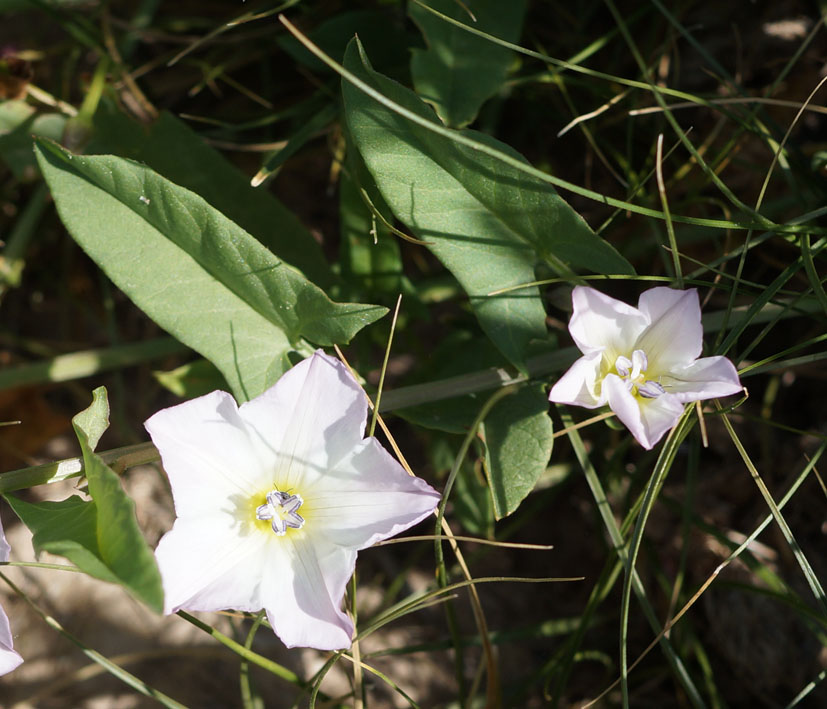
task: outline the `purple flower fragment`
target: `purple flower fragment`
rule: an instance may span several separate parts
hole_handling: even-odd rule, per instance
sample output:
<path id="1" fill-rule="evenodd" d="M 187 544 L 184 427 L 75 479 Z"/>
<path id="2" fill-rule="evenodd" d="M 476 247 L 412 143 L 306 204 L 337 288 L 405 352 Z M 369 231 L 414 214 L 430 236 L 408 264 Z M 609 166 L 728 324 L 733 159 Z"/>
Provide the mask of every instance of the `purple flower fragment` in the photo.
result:
<path id="1" fill-rule="evenodd" d="M 440 495 L 421 479 L 409 475 L 374 438 L 364 438 L 367 413 L 367 397 L 347 369 L 337 360 L 319 351 L 287 372 L 271 389 L 239 407 L 229 393 L 218 391 L 155 413 L 145 425 L 159 451 L 171 485 L 177 520 L 155 549 L 165 591 L 165 612 L 234 609 L 254 612 L 264 608 L 275 632 L 288 647 L 301 646 L 331 651 L 350 646 L 354 625 L 340 607 L 347 582 L 354 570 L 358 551 L 394 535 L 421 521 L 434 510 Z"/>
<path id="2" fill-rule="evenodd" d="M 681 291 L 665 287 L 653 288 L 641 294 L 637 309 L 591 288 L 577 285 L 572 292 L 573 312 L 568 328 L 582 355 L 552 388 L 549 397 L 552 402 L 576 405 L 591 409 L 608 405 L 644 448 L 651 449 L 676 423 L 687 403 L 735 394 L 743 390 L 733 363 L 723 356 L 701 357 L 703 332 L 698 294 L 695 289 Z"/>

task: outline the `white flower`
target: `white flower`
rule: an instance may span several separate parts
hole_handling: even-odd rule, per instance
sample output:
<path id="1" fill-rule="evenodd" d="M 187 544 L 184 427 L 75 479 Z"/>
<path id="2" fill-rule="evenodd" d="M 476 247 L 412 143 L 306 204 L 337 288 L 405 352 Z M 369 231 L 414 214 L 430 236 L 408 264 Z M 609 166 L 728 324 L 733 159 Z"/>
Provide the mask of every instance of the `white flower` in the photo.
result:
<path id="1" fill-rule="evenodd" d="M 364 438 L 367 409 L 366 396 L 347 369 L 337 360 L 319 351 L 287 372 L 271 389 L 239 407 L 230 395 L 220 390 L 154 414 L 145 425 L 158 449 L 170 481 L 177 517 L 172 530 L 161 539 L 156 551 L 165 591 L 165 611 L 235 609 L 254 612 L 264 608 L 271 626 L 286 645 L 332 650 L 349 647 L 354 626 L 341 607 L 346 584 L 354 570 L 357 551 L 398 533 L 432 513 L 440 495 L 420 479 L 408 475 L 374 438 Z"/>
<path id="2" fill-rule="evenodd" d="M 569 330 L 577 346 L 583 354 L 551 389 L 549 399 L 554 402 L 596 408 L 607 404 L 643 447 L 651 449 L 678 420 L 686 403 L 734 394 L 742 390 L 735 367 L 727 358 L 720 356 L 700 358 L 703 333 L 698 295 L 695 289 L 681 291 L 663 287 L 652 288 L 640 295 L 637 309 L 588 287 L 577 286 L 572 293 L 573 310 Z"/>
<path id="3" fill-rule="evenodd" d="M 10 672 L 20 665 L 23 661 L 22 657 L 13 649 L 13 641 L 9 621 L 7 615 L 0 606 L 0 676 Z M 7 562 L 9 558 L 10 547 L 6 540 L 1 523 L 0 524 L 0 562 Z"/>

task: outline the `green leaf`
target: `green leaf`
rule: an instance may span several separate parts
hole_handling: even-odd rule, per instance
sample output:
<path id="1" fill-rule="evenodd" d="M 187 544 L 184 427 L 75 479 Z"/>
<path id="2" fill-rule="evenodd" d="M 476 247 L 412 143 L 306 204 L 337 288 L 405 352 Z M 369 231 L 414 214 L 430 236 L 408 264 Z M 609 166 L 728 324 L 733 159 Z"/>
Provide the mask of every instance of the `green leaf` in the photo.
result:
<path id="1" fill-rule="evenodd" d="M 356 145 L 393 214 L 417 235 L 455 276 L 471 298 L 471 303 L 483 329 L 511 362 L 522 369 L 530 341 L 546 337 L 545 312 L 538 288 L 532 287 L 490 297 L 492 291 L 534 281 L 537 260 L 545 260 L 561 273 L 570 273 L 570 267 L 582 267 L 602 273 L 633 273 L 632 266 L 609 245 L 594 234 L 584 220 L 547 183 L 412 122 L 376 101 L 345 80 L 343 85 L 346 119 Z M 412 91 L 373 71 L 356 39 L 346 52 L 344 68 L 397 104 L 434 124 L 441 125 L 431 110 Z M 465 131 L 461 134 L 523 161 L 513 149 L 479 133 Z"/>
<path id="2" fill-rule="evenodd" d="M 95 115 L 94 122 L 95 136 L 85 152 L 110 153 L 140 161 L 171 181 L 200 195 L 211 205 L 256 238 L 280 258 L 298 269 L 315 284 L 326 290 L 336 282 L 319 245 L 310 233 L 290 211 L 268 191 L 251 187 L 249 176 L 244 175 L 222 155 L 207 144 L 203 138 L 171 114 L 165 112 L 150 126 L 141 125 L 108 104 L 102 103 Z"/>
<path id="3" fill-rule="evenodd" d="M 487 417 L 481 429 L 485 439 L 486 451 L 485 462 L 496 518 L 501 519 L 513 513 L 522 501 L 531 491 L 548 464 L 553 444 L 551 419 L 548 414 L 549 405 L 547 396 L 541 384 L 526 386 L 497 403 Z"/>
<path id="4" fill-rule="evenodd" d="M 493 524 L 494 518 L 492 500 L 488 487 L 471 466 L 466 464 L 461 467 L 456 479 L 452 497 L 454 513 L 459 521 L 468 533 L 488 538 L 493 538 Z"/>
<path id="5" fill-rule="evenodd" d="M 44 551 L 65 557 L 79 568 L 91 576 L 112 583 L 119 583 L 119 580 L 101 559 L 97 541 L 97 513 L 94 503 L 82 500 L 78 495 L 59 502 L 45 502 L 29 503 L 12 496 L 5 497 L 15 513 L 33 533 L 33 546 L 37 553 Z"/>
<path id="6" fill-rule="evenodd" d="M 408 13 L 421 30 L 429 47 L 425 50 L 413 49 L 411 63 L 411 70 L 414 87 L 421 98 L 432 105 L 445 124 L 458 128 L 473 122 L 483 103 L 500 90 L 514 56 L 511 51 L 448 23 L 411 1 L 408 6 Z M 499 38 L 514 43 L 519 40 L 526 8 L 526 0 L 470 0 L 460 3 L 455 0 L 426 0 L 430 7 L 454 19 L 473 25 L 474 29 L 494 35 Z M 473 13 L 474 22 L 468 12 Z"/>
<path id="7" fill-rule="evenodd" d="M 413 288 L 404 274 L 399 245 L 396 238 L 378 218 L 373 218 L 359 191 L 359 187 L 349 175 L 343 173 L 340 177 L 340 231 L 342 239 L 341 262 L 343 278 L 361 292 L 383 294 L 395 296 L 399 293 L 413 294 Z"/>
<path id="8" fill-rule="evenodd" d="M 90 451 L 94 451 L 102 434 L 109 428 L 109 411 L 107 393 L 105 387 L 98 387 L 93 392 L 93 402 L 88 408 L 74 416 L 72 420 L 76 434 L 80 440 L 82 448 L 86 446 Z"/>
<path id="9" fill-rule="evenodd" d="M 507 363 L 489 339 L 478 334 L 474 334 L 462 328 L 462 322 L 452 322 L 448 324 L 449 331 L 437 344 L 427 343 L 427 348 L 418 354 L 419 364 L 414 371 L 411 378 L 404 381 L 405 385 L 449 380 L 454 377 L 493 367 L 504 367 Z M 395 409 L 394 414 L 421 427 L 464 435 L 472 425 L 488 395 L 467 394 L 407 408 Z"/>
<path id="10" fill-rule="evenodd" d="M 33 533 L 33 544 L 37 552 L 46 551 L 66 557 L 80 569 L 95 578 L 122 585 L 136 597 L 158 612 L 163 611 L 163 594 L 161 578 L 154 556 L 143 537 L 136 520 L 134 503 L 122 489 L 119 478 L 92 449 L 107 426 L 109 411 L 105 388 L 95 389 L 91 406 L 73 418 L 73 425 L 81 446 L 91 502 L 75 496 L 61 502 L 28 503 L 13 497 L 7 498 L 15 512 Z"/>
<path id="11" fill-rule="evenodd" d="M 50 143 L 37 143 L 37 156 L 65 226 L 87 253 L 136 304 L 166 330 L 213 362 L 242 401 L 261 393 L 289 367 L 288 350 L 301 346 L 302 337 L 321 346 L 347 342 L 358 330 L 382 316 L 387 310 L 378 306 L 333 303 L 325 293 L 197 195 L 169 181 L 143 165 L 113 156 L 82 157 L 73 155 Z"/>

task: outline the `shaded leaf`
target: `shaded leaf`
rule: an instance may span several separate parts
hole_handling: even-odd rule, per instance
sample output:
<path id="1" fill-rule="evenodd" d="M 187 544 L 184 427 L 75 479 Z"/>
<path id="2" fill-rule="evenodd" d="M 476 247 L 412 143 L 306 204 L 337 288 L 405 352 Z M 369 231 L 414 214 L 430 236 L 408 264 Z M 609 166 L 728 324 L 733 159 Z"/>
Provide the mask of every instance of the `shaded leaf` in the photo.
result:
<path id="1" fill-rule="evenodd" d="M 497 403 L 485 420 L 481 428 L 486 444 L 485 462 L 496 518 L 501 519 L 513 513 L 525 497 L 529 494 L 547 466 L 552 450 L 552 421 L 548 414 L 549 405 L 546 393 L 541 384 L 526 386 Z"/>
<path id="2" fill-rule="evenodd" d="M 350 176 L 343 174 L 340 178 L 340 230 L 342 239 L 341 256 L 342 276 L 361 292 L 389 295 L 395 297 L 398 293 L 411 294 L 415 291 L 404 273 L 398 240 L 378 218 L 373 219 L 371 212 L 359 192 L 359 187 Z M 413 304 L 406 300 L 406 310 Z"/>
<path id="3" fill-rule="evenodd" d="M 488 487 L 479 477 L 471 466 L 463 465 L 456 479 L 452 497 L 455 515 L 466 531 L 470 534 L 493 539 L 493 526 L 494 516 L 492 500 Z"/>
<path id="4" fill-rule="evenodd" d="M 458 28 L 412 2 L 408 6 L 408 13 L 421 30 L 427 43 L 427 50 L 413 49 L 411 63 L 411 71 L 415 90 L 423 100 L 433 105 L 440 118 L 449 126 L 460 128 L 472 122 L 484 102 L 500 90 L 514 56 L 512 51 Z M 519 40 L 526 8 L 526 0 L 470 0 L 460 3 L 455 0 L 426 0 L 429 6 L 450 17 L 467 24 L 472 24 L 475 29 L 514 43 Z M 475 22 L 470 19 L 469 10 L 473 15 Z"/>
<path id="5" fill-rule="evenodd" d="M 97 514 L 95 504 L 75 496 L 56 503 L 51 501 L 30 503 L 8 495 L 7 500 L 14 511 L 21 520 L 33 533 L 32 543 L 37 553 L 44 551 L 65 557 L 90 576 L 113 583 L 119 583 L 119 580 L 100 558 L 97 542 Z"/>
<path id="6" fill-rule="evenodd" d="M 406 66 L 409 58 L 408 47 L 415 42 L 414 35 L 406 30 L 397 13 L 392 11 L 362 10 L 351 10 L 337 13 L 307 32 L 307 36 L 327 54 L 337 60 L 341 60 L 350 41 L 356 34 L 368 49 L 377 64 L 384 67 Z M 284 50 L 299 64 L 319 73 L 330 73 L 331 69 L 313 55 L 296 39 L 289 34 L 278 38 L 278 45 Z"/>
<path id="7" fill-rule="evenodd" d="M 506 363 L 502 356 L 489 340 L 479 334 L 475 335 L 453 323 L 450 330 L 436 345 L 428 343 L 426 350 L 420 353 L 419 364 L 412 373 L 414 377 L 405 380 L 405 385 L 438 381 L 446 381 L 453 377 L 496 366 L 503 367 Z M 469 429 L 489 394 L 467 394 L 395 410 L 395 415 L 422 427 L 464 435 Z"/>

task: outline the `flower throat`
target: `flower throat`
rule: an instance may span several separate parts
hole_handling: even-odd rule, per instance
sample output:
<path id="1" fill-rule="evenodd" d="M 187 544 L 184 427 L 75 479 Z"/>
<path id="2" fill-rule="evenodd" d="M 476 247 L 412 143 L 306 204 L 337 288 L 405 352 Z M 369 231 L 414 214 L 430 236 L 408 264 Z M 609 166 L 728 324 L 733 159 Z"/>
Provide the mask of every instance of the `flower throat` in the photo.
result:
<path id="1" fill-rule="evenodd" d="M 648 365 L 648 360 L 644 350 L 636 349 L 632 354 L 631 360 L 621 355 L 615 360 L 615 368 L 618 374 L 624 381 L 628 390 L 632 393 L 647 399 L 654 399 L 665 393 L 664 387 L 659 383 L 653 380 L 646 380 L 645 375 Z"/>

